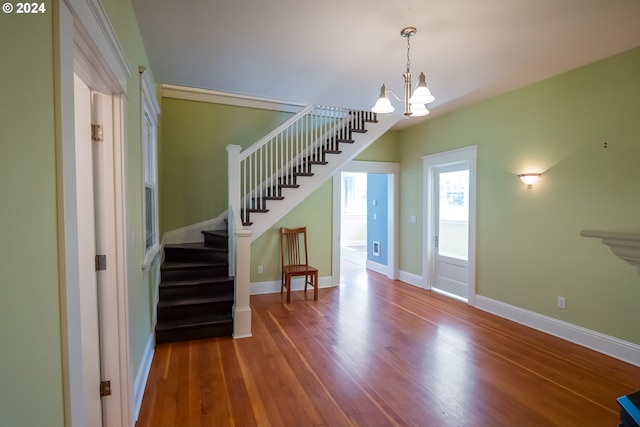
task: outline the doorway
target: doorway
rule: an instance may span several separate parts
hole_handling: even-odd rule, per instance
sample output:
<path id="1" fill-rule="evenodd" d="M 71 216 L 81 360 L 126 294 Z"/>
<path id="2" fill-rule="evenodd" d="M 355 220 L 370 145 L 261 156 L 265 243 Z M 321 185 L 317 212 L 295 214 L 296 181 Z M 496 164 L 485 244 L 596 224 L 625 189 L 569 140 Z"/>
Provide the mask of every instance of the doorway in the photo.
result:
<path id="1" fill-rule="evenodd" d="M 341 172 L 341 204 L 340 209 L 341 213 L 340 236 L 340 240 L 341 262 L 345 261 L 363 269 L 366 267 L 367 257 L 367 172 Z"/>
<path id="2" fill-rule="evenodd" d="M 475 301 L 475 206 L 476 202 L 475 189 L 476 157 L 476 146 L 423 157 L 424 167 L 424 178 L 425 222 L 423 244 L 424 261 L 423 272 L 424 288 L 433 290 L 466 302 L 472 306 Z"/>
<path id="3" fill-rule="evenodd" d="M 335 287 L 340 284 L 340 276 L 341 272 L 340 263 L 342 252 L 341 246 L 342 210 L 343 189 L 341 176 L 343 172 L 370 174 L 382 174 L 386 182 L 386 212 L 377 219 L 386 223 L 385 232 L 385 245 L 380 244 L 376 250 L 382 251 L 385 259 L 385 264 L 368 263 L 372 270 L 379 272 L 394 280 L 398 278 L 398 243 L 399 225 L 397 220 L 399 208 L 398 196 L 399 192 L 399 164 L 386 162 L 352 161 L 333 176 L 333 210 L 332 263 L 332 283 Z M 370 225 L 362 225 L 367 229 Z M 364 239 L 369 240 L 366 233 Z M 366 248 L 367 252 L 373 248 Z M 369 192 L 367 188 L 365 195 Z"/>

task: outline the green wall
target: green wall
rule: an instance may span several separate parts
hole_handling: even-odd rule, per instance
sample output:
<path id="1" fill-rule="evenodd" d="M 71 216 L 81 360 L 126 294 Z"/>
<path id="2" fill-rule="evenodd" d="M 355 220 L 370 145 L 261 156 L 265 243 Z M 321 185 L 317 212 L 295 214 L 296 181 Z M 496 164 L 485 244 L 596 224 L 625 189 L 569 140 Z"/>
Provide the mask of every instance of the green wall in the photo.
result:
<path id="1" fill-rule="evenodd" d="M 127 258 L 128 268 L 127 273 L 128 289 L 130 347 L 130 355 L 133 368 L 132 379 L 135 379 L 142 362 L 146 345 L 154 333 L 152 323 L 156 283 L 156 273 L 159 261 L 158 256 L 147 269 L 143 270 L 144 256 L 143 252 L 144 238 L 142 207 L 143 196 L 141 134 L 141 111 L 139 66 L 146 67 L 148 73 L 152 73 L 139 30 L 133 9 L 129 1 L 115 0 L 101 0 L 104 8 L 132 69 L 132 74 L 126 83 L 127 97 L 125 101 L 125 171 L 127 216 Z"/>
<path id="2" fill-rule="evenodd" d="M 597 239 L 580 237 L 580 229 L 638 226 L 640 200 L 638 186 L 638 161 L 640 157 L 640 47 L 619 55 L 431 120 L 401 132 L 401 270 L 422 276 L 422 224 L 408 222 L 410 214 L 422 218 L 422 156 L 473 145 L 478 145 L 477 182 L 477 294 L 635 343 L 640 345 L 640 310 L 636 309 L 640 298 L 640 276 L 637 270 L 615 256 Z M 523 172 L 543 172 L 542 178 L 533 189 L 527 189 L 515 175 Z M 567 309 L 556 309 L 556 298 L 561 295 L 567 298 Z"/>
<path id="3" fill-rule="evenodd" d="M 56 162 L 54 91 L 56 80 L 54 69 L 56 51 L 53 40 L 55 17 L 52 1 L 45 1 L 46 13 L 29 15 L 0 14 L 0 39 L 9 42 L 1 44 L 2 78 L 0 85 L 0 182 L 0 232 L 3 244 L 0 248 L 0 281 L 3 293 L 0 304 L 0 339 L 2 343 L 0 370 L 0 426 L 63 426 L 64 420 L 60 291 L 58 264 L 58 223 L 56 181 L 59 173 Z M 126 185 L 127 203 L 129 312 L 131 346 L 132 380 L 137 375 L 145 345 L 151 334 L 150 274 L 141 270 L 142 252 L 139 248 L 142 237 L 140 163 L 140 114 L 138 65 L 149 66 L 131 5 L 128 1 L 105 0 L 103 4 L 134 73 L 127 82 L 127 97 L 125 104 Z"/>
<path id="4" fill-rule="evenodd" d="M 260 139 L 289 118 L 293 114 L 252 108 L 231 106 L 163 97 L 162 102 L 162 141 L 159 153 L 160 171 L 161 234 L 166 232 L 214 218 L 226 210 L 228 206 L 227 187 L 227 145 L 232 144 L 248 147 Z"/>
<path id="5" fill-rule="evenodd" d="M 53 91 L 53 15 L 48 0 L 45 4 L 47 13 L 35 15 L 0 14 L 0 55 L 2 59 L 0 87 L 0 233 L 2 240 L 0 247 L 0 343 L 0 425 L 8 427 L 21 426 L 62 426 L 64 422 L 62 386 L 61 332 L 58 274 L 56 192 L 56 171 Z"/>

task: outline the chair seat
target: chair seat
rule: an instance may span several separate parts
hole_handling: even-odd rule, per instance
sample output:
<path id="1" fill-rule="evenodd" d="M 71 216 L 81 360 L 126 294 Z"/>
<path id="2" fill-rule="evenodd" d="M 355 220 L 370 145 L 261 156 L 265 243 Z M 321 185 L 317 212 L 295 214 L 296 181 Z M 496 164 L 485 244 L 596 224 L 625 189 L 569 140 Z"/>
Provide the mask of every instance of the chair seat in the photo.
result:
<path id="1" fill-rule="evenodd" d="M 317 268 L 311 266 L 303 265 L 292 265 L 288 266 L 284 266 L 283 268 L 283 272 L 288 274 L 295 275 L 304 275 L 313 273 L 318 271 Z"/>

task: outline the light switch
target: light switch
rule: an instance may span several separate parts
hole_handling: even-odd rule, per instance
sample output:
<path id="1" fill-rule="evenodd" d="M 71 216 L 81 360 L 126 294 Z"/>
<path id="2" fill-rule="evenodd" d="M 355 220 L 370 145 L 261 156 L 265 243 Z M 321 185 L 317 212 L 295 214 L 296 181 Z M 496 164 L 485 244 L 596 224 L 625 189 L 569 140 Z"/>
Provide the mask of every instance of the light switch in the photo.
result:
<path id="1" fill-rule="evenodd" d="M 410 218 L 410 219 L 412 223 L 416 223 L 417 219 L 415 215 L 412 215 Z"/>

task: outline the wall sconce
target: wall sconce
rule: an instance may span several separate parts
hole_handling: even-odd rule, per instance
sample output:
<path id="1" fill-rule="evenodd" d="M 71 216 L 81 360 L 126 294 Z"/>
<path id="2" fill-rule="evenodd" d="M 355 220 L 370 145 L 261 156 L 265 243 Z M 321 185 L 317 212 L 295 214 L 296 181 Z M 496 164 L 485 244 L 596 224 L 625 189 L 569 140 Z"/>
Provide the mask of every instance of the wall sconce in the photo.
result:
<path id="1" fill-rule="evenodd" d="M 520 178 L 521 182 L 528 186 L 530 188 L 532 188 L 534 184 L 538 181 L 541 175 L 541 173 L 526 173 L 522 174 L 518 174 L 519 178 Z"/>

